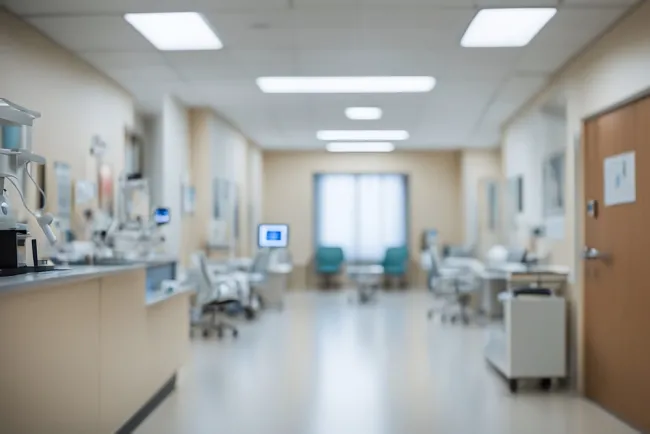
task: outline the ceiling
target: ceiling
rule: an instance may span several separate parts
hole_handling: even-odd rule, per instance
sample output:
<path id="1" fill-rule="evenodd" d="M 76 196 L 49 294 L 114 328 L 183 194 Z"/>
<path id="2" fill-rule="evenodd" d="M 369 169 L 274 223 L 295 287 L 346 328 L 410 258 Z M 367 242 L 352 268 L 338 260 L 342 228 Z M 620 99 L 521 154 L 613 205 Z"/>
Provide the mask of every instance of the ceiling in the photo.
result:
<path id="1" fill-rule="evenodd" d="M 544 85 L 550 75 L 618 19 L 636 0 L 561 0 L 558 13 L 527 48 L 461 48 L 461 37 L 479 7 L 516 6 L 558 6 L 554 0 L 4 0 L 8 7 L 60 44 L 73 51 L 128 89 L 144 111 L 158 111 L 163 95 L 171 92 L 190 106 L 210 106 L 239 127 L 246 135 L 267 149 L 310 149 L 324 146 L 315 139 L 318 129 L 407 129 L 412 137 L 399 147 L 425 149 L 495 146 L 498 142 L 501 123 Z M 299 75 L 431 75 L 437 78 L 437 87 L 429 94 L 365 95 L 265 95 L 256 87 L 255 78 L 270 75 L 288 76 Z M 226 46 L 222 51 L 160 53 L 122 19 L 122 14 L 128 12 L 202 11 Z M 385 116 L 380 121 L 352 121 L 345 118 L 344 108 L 357 105 L 382 107 Z"/>

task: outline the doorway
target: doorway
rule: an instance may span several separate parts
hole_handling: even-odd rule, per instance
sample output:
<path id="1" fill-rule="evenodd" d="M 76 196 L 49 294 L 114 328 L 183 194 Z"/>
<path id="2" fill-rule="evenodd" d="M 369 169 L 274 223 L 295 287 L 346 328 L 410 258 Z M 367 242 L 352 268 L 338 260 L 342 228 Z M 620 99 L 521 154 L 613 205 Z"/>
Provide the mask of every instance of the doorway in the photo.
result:
<path id="1" fill-rule="evenodd" d="M 650 433 L 650 279 L 650 257 L 647 253 L 650 246 L 650 143 L 650 96 L 586 121 L 584 125 L 584 172 L 586 209 L 585 232 L 586 247 L 591 249 L 584 265 L 585 388 L 586 396 L 639 430 Z"/>

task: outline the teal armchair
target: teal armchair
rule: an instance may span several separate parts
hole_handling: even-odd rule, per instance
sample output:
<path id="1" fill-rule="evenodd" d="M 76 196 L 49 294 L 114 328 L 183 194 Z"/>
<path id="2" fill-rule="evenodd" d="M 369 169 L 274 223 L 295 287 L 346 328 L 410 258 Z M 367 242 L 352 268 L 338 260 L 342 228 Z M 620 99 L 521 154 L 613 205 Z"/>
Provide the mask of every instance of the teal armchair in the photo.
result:
<path id="1" fill-rule="evenodd" d="M 335 276 L 341 274 L 345 258 L 342 248 L 338 247 L 319 247 L 316 252 L 315 259 L 315 270 L 318 275 L 323 277 L 325 289 L 331 287 Z"/>
<path id="2" fill-rule="evenodd" d="M 382 265 L 384 269 L 384 275 L 388 284 L 391 279 L 399 279 L 401 287 L 406 287 L 407 283 L 408 266 L 409 256 L 408 249 L 405 247 L 393 247 L 387 249 L 385 255 Z"/>

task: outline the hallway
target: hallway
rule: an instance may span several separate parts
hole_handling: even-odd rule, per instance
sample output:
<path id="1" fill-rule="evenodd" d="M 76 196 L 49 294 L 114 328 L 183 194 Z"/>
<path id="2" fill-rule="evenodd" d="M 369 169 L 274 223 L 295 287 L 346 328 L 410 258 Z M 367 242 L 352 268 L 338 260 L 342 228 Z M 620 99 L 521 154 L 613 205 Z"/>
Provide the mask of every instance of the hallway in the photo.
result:
<path id="1" fill-rule="evenodd" d="M 396 434 L 400 433 L 535 434 L 626 434 L 634 432 L 603 411 L 587 402 L 562 393 L 547 394 L 523 391 L 520 396 L 511 396 L 504 382 L 487 367 L 482 356 L 483 332 L 479 329 L 466 329 L 427 322 L 425 312 L 431 301 L 426 293 L 382 294 L 378 303 L 370 306 L 353 305 L 344 294 L 295 293 L 288 296 L 284 314 L 266 313 L 258 323 L 243 327 L 238 341 L 193 341 L 192 359 L 179 378 L 179 387 L 139 429 L 138 434 L 249 434 L 267 433 L 290 434 Z"/>

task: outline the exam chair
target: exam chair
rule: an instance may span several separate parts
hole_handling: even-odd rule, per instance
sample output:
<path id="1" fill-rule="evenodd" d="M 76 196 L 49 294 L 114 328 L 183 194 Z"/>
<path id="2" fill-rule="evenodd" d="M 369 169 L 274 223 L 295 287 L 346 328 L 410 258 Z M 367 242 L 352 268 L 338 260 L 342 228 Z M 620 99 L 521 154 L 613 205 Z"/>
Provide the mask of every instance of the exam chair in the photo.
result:
<path id="1" fill-rule="evenodd" d="M 342 248 L 338 247 L 319 247 L 316 252 L 315 259 L 315 268 L 316 274 L 322 277 L 323 289 L 333 288 L 335 276 L 341 275 L 344 263 L 344 253 Z"/>
<path id="2" fill-rule="evenodd" d="M 472 294 L 480 288 L 480 265 L 479 261 L 469 258 L 461 260 L 460 258 L 452 262 L 453 265 L 441 263 L 437 250 L 434 248 L 429 250 L 430 257 L 428 279 L 428 287 L 437 304 L 426 313 L 429 320 L 439 313 L 442 323 L 449 321 L 453 324 L 459 320 L 466 325 L 470 323 L 472 316 L 472 311 L 470 307 Z"/>
<path id="3" fill-rule="evenodd" d="M 388 287 L 392 280 L 398 280 L 400 287 L 404 289 L 407 287 L 408 283 L 407 275 L 408 271 L 408 262 L 409 258 L 408 249 L 405 247 L 393 247 L 387 249 L 383 260 L 381 264 L 384 270 L 384 278 L 385 286 Z"/>
<path id="4" fill-rule="evenodd" d="M 204 337 L 208 337 L 211 332 L 215 332 L 219 338 L 223 337 L 227 331 L 231 332 L 233 337 L 238 338 L 238 327 L 220 318 L 229 309 L 241 307 L 241 294 L 239 289 L 225 276 L 213 273 L 209 269 L 206 257 L 203 253 L 196 253 L 192 257 L 195 267 L 192 273 L 193 280 L 197 283 L 197 291 L 194 304 L 194 312 L 191 326 L 200 328 Z"/>

